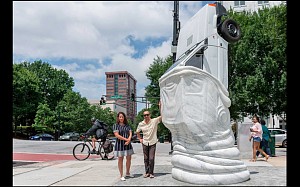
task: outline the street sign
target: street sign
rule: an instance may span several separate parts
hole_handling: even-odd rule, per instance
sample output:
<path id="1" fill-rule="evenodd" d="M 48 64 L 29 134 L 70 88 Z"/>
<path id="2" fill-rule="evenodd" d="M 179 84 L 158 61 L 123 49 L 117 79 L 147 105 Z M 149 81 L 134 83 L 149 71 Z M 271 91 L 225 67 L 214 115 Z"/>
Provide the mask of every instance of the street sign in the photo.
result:
<path id="1" fill-rule="evenodd" d="M 122 97 L 122 95 L 114 95 L 110 97 L 113 99 L 121 99 Z"/>

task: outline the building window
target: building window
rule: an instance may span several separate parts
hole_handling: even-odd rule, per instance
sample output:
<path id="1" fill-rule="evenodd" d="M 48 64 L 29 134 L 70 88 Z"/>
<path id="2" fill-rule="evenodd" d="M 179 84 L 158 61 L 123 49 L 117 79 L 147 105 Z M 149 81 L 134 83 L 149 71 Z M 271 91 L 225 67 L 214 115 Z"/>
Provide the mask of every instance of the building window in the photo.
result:
<path id="1" fill-rule="evenodd" d="M 125 78 L 127 76 L 124 74 L 119 74 L 119 78 Z"/>
<path id="2" fill-rule="evenodd" d="M 234 7 L 238 7 L 245 6 L 245 1 L 234 1 Z"/>
<path id="3" fill-rule="evenodd" d="M 258 5 L 269 5 L 269 1 L 258 1 Z"/>

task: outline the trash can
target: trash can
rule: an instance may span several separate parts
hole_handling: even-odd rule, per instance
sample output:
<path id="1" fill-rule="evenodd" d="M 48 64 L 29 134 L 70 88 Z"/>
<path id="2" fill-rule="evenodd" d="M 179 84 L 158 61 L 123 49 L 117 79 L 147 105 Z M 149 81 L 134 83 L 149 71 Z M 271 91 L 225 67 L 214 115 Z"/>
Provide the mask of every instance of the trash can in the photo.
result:
<path id="1" fill-rule="evenodd" d="M 275 152 L 275 135 L 273 131 L 271 134 L 270 140 L 271 138 L 271 141 L 269 141 L 269 145 L 271 152 L 271 156 L 275 156 L 276 155 Z"/>
<path id="2" fill-rule="evenodd" d="M 164 143 L 164 136 L 160 136 L 159 138 L 159 142 L 162 143 Z"/>

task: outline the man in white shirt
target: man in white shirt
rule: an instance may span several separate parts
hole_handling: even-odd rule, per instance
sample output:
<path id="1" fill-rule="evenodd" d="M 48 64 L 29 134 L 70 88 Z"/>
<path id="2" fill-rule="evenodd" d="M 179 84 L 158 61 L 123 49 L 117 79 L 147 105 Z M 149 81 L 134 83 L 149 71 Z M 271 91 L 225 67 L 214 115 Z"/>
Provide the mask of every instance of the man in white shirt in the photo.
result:
<path id="1" fill-rule="evenodd" d="M 153 174 L 154 168 L 155 152 L 156 148 L 157 138 L 157 132 L 158 124 L 162 121 L 162 117 L 161 116 L 151 119 L 151 115 L 149 111 L 147 110 L 143 112 L 144 120 L 138 124 L 138 126 L 136 132 L 138 138 L 142 144 L 143 148 L 144 157 L 145 171 L 144 177 L 147 178 L 147 177 L 154 178 L 154 172 Z M 141 130 L 143 133 L 143 138 L 141 138 L 140 134 Z M 159 106 L 160 108 L 160 104 L 159 102 Z"/>

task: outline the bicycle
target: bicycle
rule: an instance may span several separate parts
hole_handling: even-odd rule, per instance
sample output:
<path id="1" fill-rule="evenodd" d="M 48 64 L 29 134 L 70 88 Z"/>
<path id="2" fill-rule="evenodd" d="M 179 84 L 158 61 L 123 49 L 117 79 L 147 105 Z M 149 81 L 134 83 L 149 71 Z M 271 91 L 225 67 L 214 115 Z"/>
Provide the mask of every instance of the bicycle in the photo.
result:
<path id="1" fill-rule="evenodd" d="M 113 151 L 112 151 L 109 153 L 107 153 L 104 149 L 103 144 L 104 146 L 104 141 L 101 140 L 103 139 L 98 139 L 96 142 L 96 148 L 98 142 L 98 147 L 96 153 L 91 153 L 92 147 L 92 140 L 86 136 L 84 135 L 83 135 L 79 138 L 84 142 L 81 142 L 75 145 L 73 149 L 73 155 L 76 159 L 81 161 L 85 160 L 90 157 L 91 154 L 101 155 L 99 156 L 103 159 L 101 160 L 110 160 L 114 159 L 114 143 L 113 146 Z M 112 142 L 112 141 L 108 139 L 108 140 Z"/>

